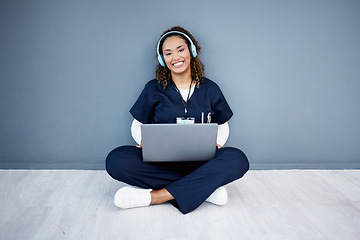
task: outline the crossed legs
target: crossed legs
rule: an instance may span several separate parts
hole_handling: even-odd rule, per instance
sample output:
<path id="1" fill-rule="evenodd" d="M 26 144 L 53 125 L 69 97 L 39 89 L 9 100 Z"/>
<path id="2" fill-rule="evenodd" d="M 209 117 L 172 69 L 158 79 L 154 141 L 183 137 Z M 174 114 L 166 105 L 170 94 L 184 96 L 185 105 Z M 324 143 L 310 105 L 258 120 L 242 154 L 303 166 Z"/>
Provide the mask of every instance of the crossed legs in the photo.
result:
<path id="1" fill-rule="evenodd" d="M 247 172 L 249 165 L 247 158 L 241 151 L 235 148 L 226 148 L 218 149 L 216 157 L 208 162 L 189 162 L 161 164 L 146 163 L 142 161 L 142 157 L 141 150 L 133 146 L 122 146 L 111 151 L 106 160 L 106 169 L 110 176 L 119 181 L 141 188 L 134 196 L 142 190 L 145 199 L 146 205 L 154 204 L 158 204 L 169 201 L 181 211 L 185 214 L 195 209 L 211 196 L 219 187 L 231 182 L 241 177 Z M 144 189 L 154 189 L 146 192 Z M 127 192 L 131 191 L 128 188 Z"/>

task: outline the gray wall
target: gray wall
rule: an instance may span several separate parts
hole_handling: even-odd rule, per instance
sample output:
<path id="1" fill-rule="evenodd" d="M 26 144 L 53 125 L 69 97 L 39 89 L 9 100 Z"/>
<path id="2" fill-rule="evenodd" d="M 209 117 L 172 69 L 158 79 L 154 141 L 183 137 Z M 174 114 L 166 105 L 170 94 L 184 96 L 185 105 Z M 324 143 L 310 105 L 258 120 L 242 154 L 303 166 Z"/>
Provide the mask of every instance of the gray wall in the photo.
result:
<path id="1" fill-rule="evenodd" d="M 206 75 L 220 85 L 235 114 L 230 122 L 231 132 L 228 145 L 241 148 L 249 157 L 252 169 L 273 168 L 360 168 L 360 106 L 360 1 L 342 0 L 317 0 L 297 1 L 293 0 L 233 1 L 195 0 L 171 1 L 88 1 L 10 0 L 0 2 L 0 168 L 63 168 L 104 169 L 104 158 L 110 150 L 120 145 L 134 144 L 130 134 L 131 117 L 128 111 L 147 81 L 154 78 L 156 42 L 162 31 L 175 25 L 180 25 L 190 30 L 203 46 L 201 57 L 206 67 Z"/>

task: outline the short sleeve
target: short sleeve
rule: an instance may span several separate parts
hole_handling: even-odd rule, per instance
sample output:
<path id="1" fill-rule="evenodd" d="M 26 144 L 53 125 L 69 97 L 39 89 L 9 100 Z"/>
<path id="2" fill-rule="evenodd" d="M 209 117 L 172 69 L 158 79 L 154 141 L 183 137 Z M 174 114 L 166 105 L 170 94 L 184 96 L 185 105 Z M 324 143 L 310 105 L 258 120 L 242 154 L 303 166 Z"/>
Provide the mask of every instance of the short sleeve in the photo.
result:
<path id="1" fill-rule="evenodd" d="M 233 115 L 233 113 L 224 96 L 222 92 L 218 86 L 217 87 L 217 84 L 215 88 L 213 88 L 213 92 L 211 95 L 213 96 L 212 107 L 214 114 L 212 117 L 212 122 L 216 122 L 219 124 L 223 124 L 229 120 Z"/>
<path id="2" fill-rule="evenodd" d="M 153 118 L 153 96 L 154 90 L 152 80 L 145 85 L 145 86 L 139 97 L 133 106 L 130 110 L 131 115 L 137 120 L 142 123 L 146 124 L 147 123 L 151 123 Z"/>

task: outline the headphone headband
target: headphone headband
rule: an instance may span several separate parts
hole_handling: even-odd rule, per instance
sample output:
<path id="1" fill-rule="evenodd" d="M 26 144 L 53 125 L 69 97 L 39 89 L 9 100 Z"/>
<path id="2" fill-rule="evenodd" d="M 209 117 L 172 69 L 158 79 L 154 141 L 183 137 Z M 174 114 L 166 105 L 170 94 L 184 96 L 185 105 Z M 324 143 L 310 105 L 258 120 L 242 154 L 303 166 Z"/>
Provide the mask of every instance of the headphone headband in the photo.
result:
<path id="1" fill-rule="evenodd" d="M 159 39 L 157 46 L 157 52 L 158 60 L 161 66 L 165 66 L 166 65 L 162 54 L 160 52 L 160 45 L 163 39 L 170 35 L 181 35 L 185 37 L 190 42 L 189 51 L 190 49 L 190 54 L 194 59 L 197 55 L 196 47 L 193 43 L 189 36 L 188 37 L 185 33 L 178 31 L 171 31 L 166 33 Z"/>

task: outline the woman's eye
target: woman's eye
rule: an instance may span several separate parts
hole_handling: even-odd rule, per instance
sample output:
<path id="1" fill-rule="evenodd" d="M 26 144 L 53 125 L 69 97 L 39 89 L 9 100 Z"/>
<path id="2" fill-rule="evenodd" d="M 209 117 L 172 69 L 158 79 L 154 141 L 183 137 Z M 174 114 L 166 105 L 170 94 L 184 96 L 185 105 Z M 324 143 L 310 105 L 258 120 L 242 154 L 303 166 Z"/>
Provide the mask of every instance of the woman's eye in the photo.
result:
<path id="1" fill-rule="evenodd" d="M 166 53 L 165 56 L 170 56 L 172 54 L 170 53 Z"/>
<path id="2" fill-rule="evenodd" d="M 183 52 L 184 50 L 185 49 L 180 49 L 179 52 Z"/>

